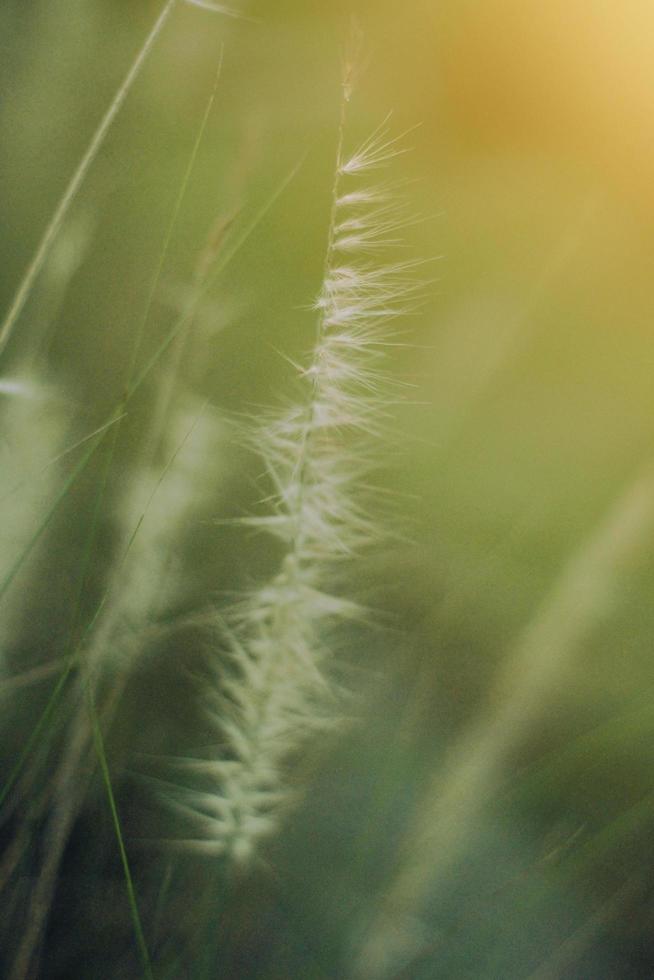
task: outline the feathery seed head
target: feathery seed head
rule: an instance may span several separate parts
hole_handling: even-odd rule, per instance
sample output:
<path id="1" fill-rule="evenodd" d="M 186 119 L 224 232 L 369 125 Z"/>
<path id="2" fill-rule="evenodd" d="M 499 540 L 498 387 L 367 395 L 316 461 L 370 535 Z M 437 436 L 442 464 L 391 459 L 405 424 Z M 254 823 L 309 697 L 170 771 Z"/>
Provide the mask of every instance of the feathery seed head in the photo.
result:
<path id="1" fill-rule="evenodd" d="M 400 243 L 395 233 L 407 224 L 388 186 L 348 189 L 342 186 L 349 179 L 384 165 L 405 150 L 389 133 L 386 119 L 352 156 L 337 162 L 336 188 L 324 279 L 314 307 L 318 321 L 316 341 L 307 366 L 297 369 L 306 391 L 305 400 L 276 412 L 253 432 L 252 443 L 265 462 L 273 489 L 271 513 L 242 521 L 275 537 L 285 551 L 277 574 L 242 597 L 227 613 L 225 664 L 215 670 L 214 696 L 208 700 L 209 718 L 223 745 L 218 758 L 200 764 L 214 790 L 181 789 L 175 801 L 185 809 L 198 837 L 182 843 L 206 854 L 220 854 L 239 863 L 251 859 L 258 839 L 273 834 L 292 795 L 285 784 L 284 767 L 311 732 L 326 725 L 325 705 L 333 692 L 326 665 L 329 655 L 329 637 L 337 623 L 366 616 L 357 603 L 338 594 L 333 585 L 342 578 L 342 566 L 373 541 L 379 532 L 360 504 L 363 474 L 370 468 L 370 454 L 359 445 L 363 439 L 377 435 L 386 382 L 378 364 L 390 321 L 405 313 L 416 292 L 412 261 L 379 265 L 366 260 L 367 255 Z M 343 96 L 349 100 L 349 83 L 346 79 Z M 336 256 L 348 254 L 346 263 Z"/>

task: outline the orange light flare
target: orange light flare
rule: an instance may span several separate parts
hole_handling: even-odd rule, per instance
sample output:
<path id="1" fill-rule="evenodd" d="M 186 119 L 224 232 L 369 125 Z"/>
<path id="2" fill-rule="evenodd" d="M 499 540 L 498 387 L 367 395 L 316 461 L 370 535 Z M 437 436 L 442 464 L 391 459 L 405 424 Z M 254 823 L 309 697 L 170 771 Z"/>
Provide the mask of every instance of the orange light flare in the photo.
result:
<path id="1" fill-rule="evenodd" d="M 453 124 L 463 139 L 476 142 L 485 149 L 510 149 L 559 155 L 595 170 L 600 178 L 616 183 L 622 193 L 636 198 L 639 207 L 646 207 L 649 217 L 654 209 L 654 4 L 649 0 L 594 0 L 487 0 L 450 10 L 446 31 L 435 40 L 441 49 L 438 68 L 445 91 L 445 103 Z"/>

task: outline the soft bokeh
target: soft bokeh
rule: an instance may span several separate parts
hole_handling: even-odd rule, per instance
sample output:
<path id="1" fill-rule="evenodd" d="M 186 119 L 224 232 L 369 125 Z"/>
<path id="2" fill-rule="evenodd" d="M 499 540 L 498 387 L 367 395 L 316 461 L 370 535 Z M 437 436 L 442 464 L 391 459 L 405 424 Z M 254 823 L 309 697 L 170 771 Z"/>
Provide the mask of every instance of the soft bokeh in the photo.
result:
<path id="1" fill-rule="evenodd" d="M 288 361 L 303 358 L 312 340 L 312 303 L 320 283 L 333 170 L 343 48 L 355 14 L 367 53 L 347 132 L 353 147 L 387 116 L 407 149 L 391 165 L 417 221 L 404 232 L 406 257 L 425 258 L 423 303 L 402 325 L 404 346 L 390 349 L 389 370 L 408 387 L 391 404 L 375 479 L 385 491 L 379 513 L 396 534 L 365 559 L 356 576 L 357 597 L 375 610 L 376 629 L 357 630 L 344 643 L 336 674 L 346 691 L 347 724 L 298 761 L 294 777 L 305 798 L 252 877 L 216 887 L 211 867 L 170 863 L 138 842 L 160 832 L 159 816 L 131 771 L 144 768 L 137 753 L 172 752 L 199 737 L 178 676 L 176 638 L 168 636 L 130 690 L 115 750 L 127 838 L 149 923 L 164 951 L 157 977 L 332 978 L 639 978 L 654 973 L 651 837 L 653 826 L 654 690 L 654 487 L 649 470 L 654 442 L 654 345 L 652 259 L 654 252 L 654 9 L 644 0 L 589 4 L 580 0 L 432 0 L 337 2 L 237 0 L 253 21 L 226 18 L 180 1 L 90 171 L 6 351 L 6 376 L 32 363 L 63 390 L 78 440 L 100 423 L 122 395 L 136 323 L 142 314 L 173 202 L 221 59 L 218 93 L 146 332 L 143 357 L 154 351 L 185 301 L 210 237 L 237 234 L 295 166 L 297 173 L 212 290 L 197 319 L 198 336 L 183 377 L 229 423 L 285 397 L 293 380 Z M 104 109 L 161 7 L 150 0 L 7 0 L 0 7 L 1 308 L 7 307 L 50 214 Z M 47 978 L 136 976 L 121 874 L 100 789 L 77 831 L 48 938 Z M 194 572 L 176 614 L 243 588 L 276 561 L 270 547 L 222 522 L 258 506 L 258 471 L 236 438 L 225 446 L 225 475 L 187 539 Z M 55 519 L 24 612 L 25 634 L 13 655 L 31 665 L 63 654 L 74 619 L 76 570 L 83 557 L 100 460 Z M 22 692 L 2 760 L 8 773 L 48 693 L 39 688 Z M 108 482 L 110 500 L 135 462 L 149 408 L 146 393 L 120 438 L 120 469 Z M 82 614 L 92 608 L 113 553 L 111 518 L 103 519 Z M 189 636 L 184 637 L 185 667 L 195 668 Z M 208 951 L 205 966 L 192 952 L 200 940 Z"/>

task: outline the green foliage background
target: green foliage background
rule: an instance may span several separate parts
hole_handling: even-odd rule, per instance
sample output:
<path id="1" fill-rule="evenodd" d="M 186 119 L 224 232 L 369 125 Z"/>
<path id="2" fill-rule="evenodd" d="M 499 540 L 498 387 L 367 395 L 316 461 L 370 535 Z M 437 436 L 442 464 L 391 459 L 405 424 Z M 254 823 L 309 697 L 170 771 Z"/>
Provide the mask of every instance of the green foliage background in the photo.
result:
<path id="1" fill-rule="evenodd" d="M 616 25 L 599 9 L 580 34 L 577 3 L 530 22 L 518 4 L 297 2 L 251 2 L 254 23 L 232 21 L 180 3 L 83 187 L 63 234 L 85 242 L 65 296 L 44 275 L 21 320 L 2 367 L 7 377 L 37 350 L 46 356 L 48 377 L 64 388 L 78 438 L 100 424 L 121 396 L 136 319 L 143 307 L 173 202 L 224 45 L 219 91 L 145 341 L 148 354 L 169 327 L 214 221 L 243 222 L 302 158 L 299 172 L 215 287 L 200 318 L 200 341 L 184 369 L 188 384 L 228 416 L 258 411 L 289 391 L 291 359 L 301 358 L 312 340 L 311 303 L 319 286 L 329 208 L 342 44 L 356 11 L 370 57 L 357 94 L 350 136 L 354 145 L 393 109 L 393 130 L 416 128 L 394 167 L 421 222 L 408 230 L 407 256 L 443 257 L 427 268 L 426 301 L 390 361 L 392 375 L 411 384 L 406 401 L 393 407 L 377 481 L 391 494 L 381 510 L 402 535 L 363 560 L 354 583 L 357 598 L 379 611 L 377 629 L 354 631 L 344 642 L 336 673 L 351 693 L 344 730 L 311 746 L 292 772 L 304 800 L 250 874 L 235 878 L 208 861 L 168 856 L 142 842 L 166 832 L 142 778 L 146 753 L 182 753 L 203 738 L 189 675 L 205 657 L 204 641 L 182 626 L 150 650 L 128 691 L 107 747 L 156 977 L 350 978 L 368 926 L 391 884 L 432 780 L 469 731 L 483 742 L 485 721 L 509 696 L 512 652 L 567 567 L 650 459 L 654 432 L 650 156 L 653 128 L 641 100 L 646 58 L 635 42 L 644 9 L 628 4 L 619 42 L 589 60 L 583 44 Z M 418 940 L 401 976 L 426 978 L 639 977 L 651 976 L 654 707 L 653 528 L 649 525 L 626 569 L 617 569 L 610 593 L 513 741 L 460 853 L 420 900 Z M 1 301 L 5 308 L 61 190 L 159 8 L 157 3 L 91 0 L 5 1 L 0 7 Z M 44 979 L 140 976 L 113 830 L 98 782 L 67 852 L 41 969 Z M 103 458 L 97 459 L 60 508 L 30 585 L 21 642 L 8 656 L 15 672 L 65 654 L 74 618 L 76 587 Z M 202 523 L 189 530 L 189 583 L 176 614 L 238 590 L 275 563 L 275 552 L 257 538 L 211 520 L 246 514 L 260 499 L 257 465 L 235 444 L 225 447 L 225 477 Z M 110 503 L 136 461 L 149 404 L 146 390 L 122 430 L 80 618 L 91 615 L 115 555 Z M 3 769 L 8 774 L 48 695 L 47 684 L 4 699 Z M 4 947 L 10 957 L 38 852 L 37 842 L 5 896 Z M 13 817 L 2 826 L 9 847 Z"/>

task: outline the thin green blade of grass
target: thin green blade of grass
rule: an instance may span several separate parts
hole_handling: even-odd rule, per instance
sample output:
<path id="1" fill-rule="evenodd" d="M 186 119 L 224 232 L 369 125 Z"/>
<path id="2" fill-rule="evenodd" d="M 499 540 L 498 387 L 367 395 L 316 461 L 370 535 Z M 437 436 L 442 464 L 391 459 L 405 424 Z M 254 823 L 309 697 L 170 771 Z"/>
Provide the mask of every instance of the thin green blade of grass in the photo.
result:
<path id="1" fill-rule="evenodd" d="M 0 604 L 25 561 L 53 518 L 59 506 L 67 495 L 78 478 L 84 470 L 101 443 L 104 435 L 118 419 L 114 419 L 113 421 L 104 425 L 98 432 L 96 440 L 84 453 L 65 481 L 63 486 L 25 546 L 15 560 L 0 584 Z"/>
<path id="2" fill-rule="evenodd" d="M 127 404 L 139 388 L 142 380 L 131 383 L 125 395 L 108 420 L 96 430 L 97 438 L 74 467 L 59 493 L 10 569 L 0 585 L 0 604 L 27 558 L 49 525 L 59 507 L 102 443 L 107 432 L 112 428 L 115 442 L 116 426 L 125 416 Z M 136 335 L 130 367 L 130 382 L 132 381 L 140 341 L 152 306 L 174 230 L 215 98 L 222 67 L 223 54 L 222 49 L 214 83 L 173 208 L 143 316 Z M 65 688 L 66 682 L 78 659 L 81 643 L 66 660 L 66 664 L 39 718 L 6 782 L 0 791 L 0 807 L 2 806 L 45 728 Z M 79 606 L 93 544 L 95 521 L 102 501 L 108 470 L 107 466 L 95 504 L 95 513 L 85 554 L 73 619 L 72 637 L 78 616 Z M 152 45 L 175 1 L 171 0 L 162 13 L 149 37 Z M 89 625 L 89 630 L 93 626 L 104 604 L 103 599 Z M 138 73 L 132 65 L 133 75 L 124 91 L 123 100 L 131 83 Z M 2 350 L 2 333 L 0 329 L 0 354 Z M 113 448 L 108 457 L 109 466 L 113 455 Z M 142 61 L 148 52 L 142 48 Z M 112 116 L 119 110 L 117 106 Z M 45 260 L 46 250 L 41 261 Z M 51 236 L 56 234 L 56 227 Z"/>
<path id="3" fill-rule="evenodd" d="M 654 821 L 654 790 L 650 789 L 641 799 L 608 822 L 604 827 L 592 836 L 578 844 L 558 873 L 563 881 L 568 883 L 581 875 L 586 874 L 612 855 L 620 855 L 621 867 L 623 863 L 623 847 L 635 839 L 637 833 L 651 832 Z"/>
<path id="4" fill-rule="evenodd" d="M 144 974 L 145 980 L 154 980 L 154 975 L 137 902 L 136 893 L 126 848 L 106 754 L 103 736 L 89 682 L 86 686 L 88 710 L 92 725 L 95 752 L 98 759 L 109 806 L 123 871 L 135 938 Z"/>
<path id="5" fill-rule="evenodd" d="M 185 327 L 188 319 L 194 311 L 195 307 L 181 316 L 137 377 L 120 404 L 120 412 L 113 420 L 100 428 L 97 440 L 78 463 L 44 519 L 39 525 L 23 553 L 17 561 L 10 580 L 6 579 L 0 585 L 0 602 L 22 564 L 47 527 L 58 507 L 88 464 L 100 445 L 110 425 L 124 415 L 124 409 L 148 377 L 166 351 Z M 0 807 L 3 805 L 46 725 L 56 704 L 63 692 L 66 681 L 79 657 L 77 648 L 68 658 L 62 674 L 58 680 L 42 713 L 26 741 L 17 761 L 0 791 Z M 223 271 L 254 231 L 299 171 L 305 158 L 304 156 L 275 188 L 273 192 L 248 225 L 230 251 L 227 260 L 223 259 L 219 272 Z M 96 622 L 94 617 L 89 626 Z M 196 297 L 196 303 L 200 301 L 200 297 Z"/>
<path id="6" fill-rule="evenodd" d="M 0 602 L 23 563 L 49 524 L 57 509 L 102 442 L 107 431 L 125 416 L 125 408 L 145 382 L 160 360 L 194 315 L 197 307 L 217 278 L 225 269 L 244 245 L 299 171 L 305 159 L 305 154 L 276 187 L 242 232 L 214 271 L 209 282 L 195 295 L 188 309 L 177 319 L 169 332 L 158 346 L 128 389 L 125 395 L 111 414 L 111 418 L 96 429 L 99 438 L 74 469 L 54 503 L 36 530 L 22 553 L 17 558 L 9 573 L 0 584 Z"/>
<path id="7" fill-rule="evenodd" d="M 529 869 L 519 875 L 517 879 L 523 886 L 520 891 L 519 904 L 520 915 L 507 918 L 503 925 L 506 948 L 517 948 L 525 933 L 525 923 L 547 914 L 547 909 L 551 907 L 552 895 L 567 895 L 579 887 L 579 881 L 586 881 L 613 856 L 619 862 L 620 881 L 615 894 L 635 888 L 646 887 L 647 877 L 642 877 L 642 864 L 637 868 L 626 866 L 623 859 L 623 848 L 639 834 L 645 834 L 654 822 L 654 792 L 650 790 L 646 795 L 591 836 L 574 844 L 556 864 L 541 862 L 538 874 L 528 874 Z M 529 974 L 529 980 L 544 980 L 544 976 L 557 977 L 559 973 L 542 973 L 538 970 Z"/>
<path id="8" fill-rule="evenodd" d="M 605 616 L 617 584 L 638 561 L 654 530 L 654 471 L 649 464 L 625 488 L 602 521 L 571 556 L 547 598 L 519 638 L 498 676 L 494 706 L 451 747 L 448 759 L 435 774 L 417 809 L 398 858 L 398 869 L 374 913 L 368 941 L 364 943 L 358 969 L 361 980 L 385 980 L 409 938 L 411 924 L 420 913 L 427 894 L 459 861 L 492 795 L 503 782 L 509 753 L 520 743 L 559 684 L 581 643 Z M 388 944 L 388 922 L 405 920 L 406 935 L 401 935 L 402 926 Z"/>
<path id="9" fill-rule="evenodd" d="M 187 193 L 190 181 L 215 100 L 222 71 L 224 52 L 222 45 L 213 85 L 191 151 L 173 206 L 148 295 L 143 315 L 140 319 L 133 344 L 128 375 L 128 390 L 133 379 L 145 329 L 159 288 L 164 267 L 184 200 Z"/>
<path id="10" fill-rule="evenodd" d="M 125 413 L 97 427 L 91 432 L 77 440 L 61 452 L 47 461 L 36 475 L 37 480 L 41 476 L 51 467 L 73 453 L 95 437 L 99 435 L 125 417 Z M 17 493 L 27 485 L 27 480 L 22 480 L 13 487 L 9 494 L 0 500 L 0 504 L 4 502 L 10 494 Z"/>
<path id="11" fill-rule="evenodd" d="M 61 669 L 62 663 L 62 659 L 58 659 L 53 662 L 43 664 L 20 673 L 15 674 L 0 682 L 0 697 L 5 697 L 10 694 L 25 687 L 29 687 L 35 685 L 57 673 Z"/>
<path id="12" fill-rule="evenodd" d="M 174 231 L 215 99 L 223 63 L 223 53 L 222 48 L 214 82 L 173 207 L 144 311 L 135 334 L 129 371 L 129 381 L 126 394 L 109 419 L 96 430 L 100 437 L 83 456 L 31 537 L 0 585 L 0 603 L 5 595 L 25 561 L 49 524 L 59 506 L 102 442 L 107 430 L 120 422 L 125 416 L 125 408 L 140 386 L 140 381 L 132 384 L 138 351 L 160 281 Z M 100 504 L 104 493 L 100 493 L 96 502 L 96 512 Z M 113 450 L 109 454 L 107 467 L 111 466 Z M 84 587 L 85 574 L 84 570 L 80 588 Z M 89 564 L 85 559 L 83 566 Z M 103 479 L 102 488 L 107 480 Z M 114 429 L 114 445 L 116 436 Z"/>
<path id="13" fill-rule="evenodd" d="M 103 144 L 116 116 L 121 108 L 164 26 L 177 0 L 167 0 L 103 117 L 93 135 L 56 208 L 43 234 L 35 252 L 20 283 L 0 328 L 0 355 L 4 351 L 27 300 L 65 218 L 79 191 L 90 168 Z"/>
<path id="14" fill-rule="evenodd" d="M 143 313 L 139 320 L 132 344 L 126 389 L 128 393 L 135 390 L 132 385 L 144 333 L 159 285 L 183 202 L 201 143 L 214 102 L 222 69 L 223 53 L 222 48 L 212 89 L 192 147 L 188 163 L 181 181 L 179 190 L 174 202 Z M 112 437 L 95 501 L 93 514 L 79 576 L 79 583 L 70 632 L 71 642 L 74 637 L 77 628 L 82 598 L 92 557 L 99 519 L 114 458 L 118 432 L 118 425 L 112 429 Z M 117 409 L 117 414 L 123 415 L 127 402 L 127 395 Z"/>
<path id="15" fill-rule="evenodd" d="M 85 669 L 82 681 L 83 702 L 94 715 L 85 714 L 81 725 L 77 724 L 68 742 L 68 749 L 60 770 L 59 797 L 54 801 L 48 829 L 49 835 L 44 866 L 34 886 L 31 908 L 26 930 L 23 936 L 11 980 L 23 980 L 29 969 L 35 968 L 60 863 L 76 812 L 78 797 L 73 791 L 73 781 L 79 769 L 88 744 L 88 720 L 95 750 L 104 753 L 104 744 L 98 747 L 93 726 L 99 725 L 93 697 L 91 673 Z M 74 665 L 81 660 L 80 655 L 113 590 L 111 584 L 105 589 L 96 609 L 56 686 L 27 748 L 31 751 L 51 717 Z M 163 468 L 131 532 L 125 549 L 118 563 L 113 583 L 120 580 L 120 572 L 131 551 L 154 497 L 199 421 L 206 407 L 204 404 Z M 126 881 L 138 945 L 142 949 L 135 915 L 134 892 L 122 835 L 119 831 L 118 841 L 123 869 L 127 863 Z M 102 769 L 103 782 L 113 797 L 109 770 L 106 755 L 97 757 Z M 109 707 L 113 708 L 122 689 L 123 676 L 115 682 Z M 116 827 L 117 813 L 112 812 L 112 823 Z M 108 718 L 111 712 L 106 710 L 105 714 Z"/>
<path id="16" fill-rule="evenodd" d="M 141 370 L 128 394 L 129 399 L 140 388 L 162 357 L 194 317 L 198 307 L 218 278 L 233 260 L 299 172 L 306 158 L 304 153 L 300 159 L 275 187 L 269 196 L 238 235 L 232 245 L 223 252 L 211 273 L 195 292 L 186 309 L 177 319 L 169 331 Z"/>
<path id="17" fill-rule="evenodd" d="M 83 593 L 92 557 L 100 516 L 102 503 L 109 474 L 109 470 L 117 433 L 117 426 L 111 429 L 113 440 L 100 477 L 100 487 L 95 499 L 93 512 L 83 554 L 81 560 L 81 569 L 78 579 L 69 635 L 71 644 L 77 631 L 80 618 Z M 70 657 L 47 702 L 43 712 L 20 757 L 10 776 L 14 783 L 25 762 L 47 725 L 65 689 L 66 682 L 77 662 L 88 627 L 83 633 L 78 645 Z M 97 441 L 82 458 L 78 467 L 84 467 L 102 441 L 101 435 Z M 21 980 L 26 973 L 29 963 L 24 968 L 24 973 L 20 972 L 19 966 L 22 960 L 20 954 L 16 961 L 15 980 Z M 20 950 L 30 950 L 33 944 L 24 940 Z M 0 807 L 6 796 L 7 786 L 0 795 Z M 68 491 L 65 485 L 63 495 Z"/>
<path id="18" fill-rule="evenodd" d="M 654 749 L 654 708 L 651 690 L 633 705 L 589 731 L 578 736 L 570 743 L 562 747 L 557 747 L 556 751 L 530 769 L 516 786 L 510 787 L 508 795 L 512 801 L 525 801 L 531 806 L 540 801 L 551 799 L 553 793 L 562 792 L 563 787 L 582 770 L 587 775 L 590 770 L 606 765 L 609 753 L 618 749 L 625 750 L 639 737 Z"/>

